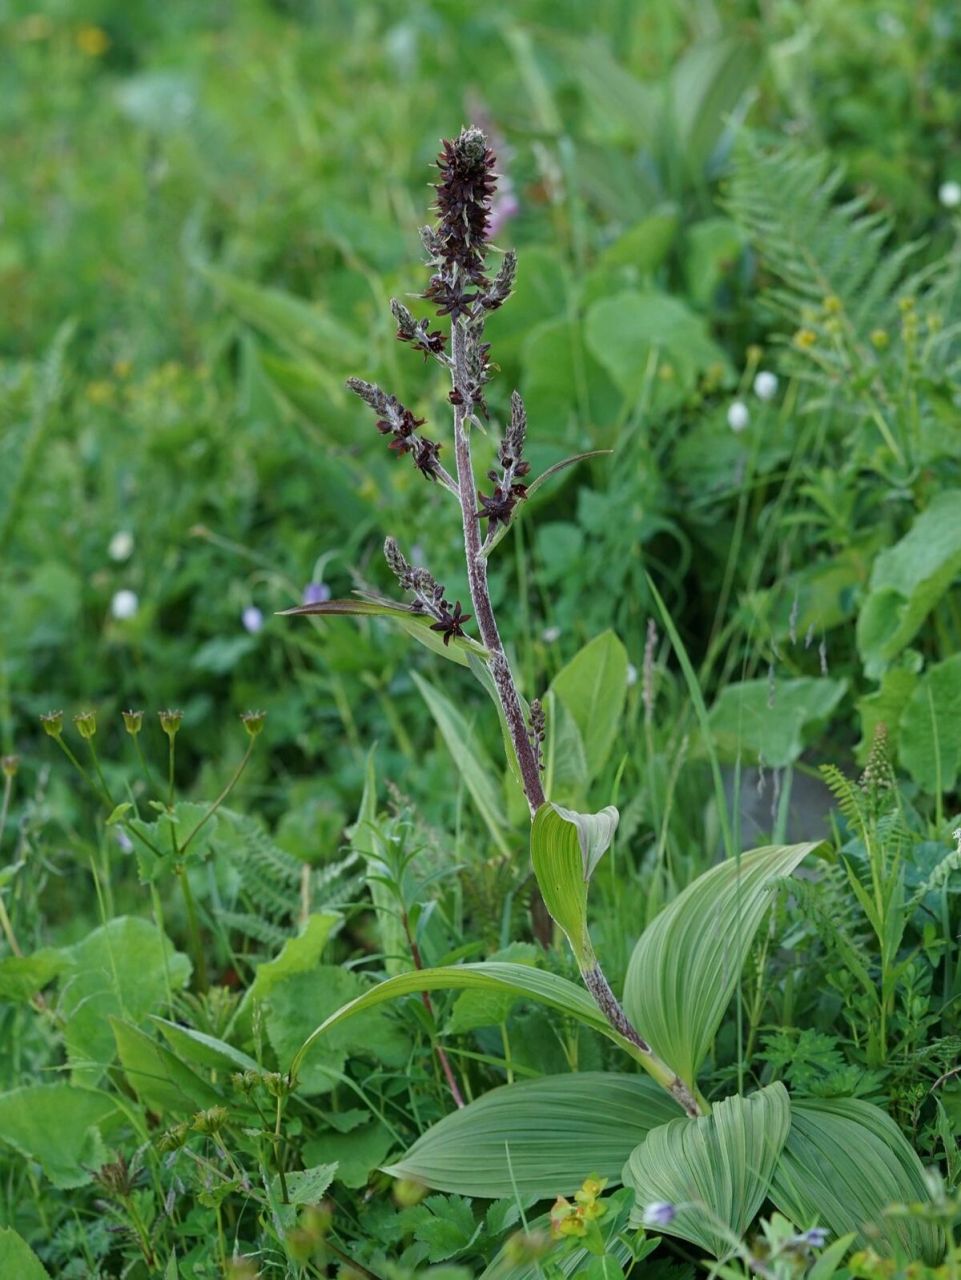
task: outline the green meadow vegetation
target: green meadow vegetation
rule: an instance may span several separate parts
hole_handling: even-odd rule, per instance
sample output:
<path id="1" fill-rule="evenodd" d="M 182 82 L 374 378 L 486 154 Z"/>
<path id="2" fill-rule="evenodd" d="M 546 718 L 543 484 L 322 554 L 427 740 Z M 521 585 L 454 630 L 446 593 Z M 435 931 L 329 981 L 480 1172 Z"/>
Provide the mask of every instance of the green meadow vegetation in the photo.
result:
<path id="1" fill-rule="evenodd" d="M 0 1280 L 696 1280 L 956 1280 L 961 1273 L 961 246 L 961 14 L 952 0 L 708 0 L 686 6 L 635 0 L 224 0 L 7 2 L 0 15 Z"/>

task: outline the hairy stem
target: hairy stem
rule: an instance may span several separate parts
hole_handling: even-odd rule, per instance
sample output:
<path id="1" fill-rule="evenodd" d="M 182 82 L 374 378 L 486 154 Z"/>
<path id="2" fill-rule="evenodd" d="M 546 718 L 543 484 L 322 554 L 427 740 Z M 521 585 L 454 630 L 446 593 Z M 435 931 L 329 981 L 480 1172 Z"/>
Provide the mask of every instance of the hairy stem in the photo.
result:
<path id="1" fill-rule="evenodd" d="M 470 398 L 468 390 L 467 345 L 472 336 L 464 322 L 456 321 L 451 325 L 452 381 L 463 402 L 454 406 L 454 430 L 458 485 L 469 587 L 475 616 L 483 643 L 488 651 L 488 664 L 504 714 L 518 763 L 524 790 L 532 817 L 545 801 L 539 770 L 511 669 L 499 633 L 489 594 L 486 559 L 482 552 L 479 523 L 476 513 L 476 485 L 473 470 L 468 422 Z"/>

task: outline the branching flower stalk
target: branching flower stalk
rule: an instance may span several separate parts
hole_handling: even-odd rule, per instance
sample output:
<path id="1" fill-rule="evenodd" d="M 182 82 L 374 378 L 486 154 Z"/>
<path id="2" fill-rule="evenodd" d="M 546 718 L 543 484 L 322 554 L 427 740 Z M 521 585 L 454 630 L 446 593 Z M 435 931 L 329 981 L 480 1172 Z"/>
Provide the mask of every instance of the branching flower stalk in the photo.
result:
<path id="1" fill-rule="evenodd" d="M 536 700 L 528 713 L 522 702 L 498 628 L 488 585 L 488 557 L 512 524 L 518 506 L 556 467 L 527 486 L 530 464 L 525 460 L 526 413 L 519 393 L 512 394 L 510 419 L 498 449 L 499 468 L 487 471 L 491 493 L 477 489 L 470 432 L 489 415 L 484 391 L 492 370 L 484 330 L 487 316 L 509 299 L 516 273 L 516 255 L 508 250 L 493 278 L 487 272 L 491 205 L 496 186 L 495 157 L 480 129 L 466 128 L 454 139 L 444 141 L 438 164 L 441 179 L 435 186 L 438 223 L 421 232 L 431 274 L 423 297 L 450 321 L 450 351 L 443 332 L 426 319 L 417 320 L 397 299 L 391 303 L 398 339 L 442 365 L 451 379 L 450 402 L 453 407 L 454 476 L 440 462 L 442 445 L 420 432 L 426 421 L 376 385 L 354 376 L 346 384 L 377 414 L 377 427 L 397 457 L 408 457 L 418 471 L 456 497 L 460 510 L 472 613 L 465 613 L 459 600 L 452 604 L 428 568 L 411 566 L 393 537 L 385 540 L 385 557 L 401 588 L 410 594 L 413 603 L 402 606 L 368 597 L 367 603 L 421 615 L 448 647 L 453 642 L 470 644 L 464 625 L 475 619 L 483 647 L 481 652 L 502 712 L 532 821 L 547 803 L 541 778 L 541 748 L 545 735 L 544 710 Z M 636 1030 L 621 1007 L 589 946 L 574 948 L 585 985 L 615 1032 L 689 1114 L 700 1114 L 705 1108 Z M 331 601 L 287 610 L 293 614 L 363 612 L 346 601 Z"/>

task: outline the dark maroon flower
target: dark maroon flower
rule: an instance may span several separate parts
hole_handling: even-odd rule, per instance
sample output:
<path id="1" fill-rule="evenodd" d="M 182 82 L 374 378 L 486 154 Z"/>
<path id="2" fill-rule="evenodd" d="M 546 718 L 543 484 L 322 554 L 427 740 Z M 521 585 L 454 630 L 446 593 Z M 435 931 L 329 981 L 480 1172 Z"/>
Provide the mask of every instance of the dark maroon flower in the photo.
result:
<path id="1" fill-rule="evenodd" d="M 426 477 L 431 478 L 435 477 L 439 451 L 442 446 L 438 443 L 421 437 L 414 448 L 414 464 Z"/>
<path id="2" fill-rule="evenodd" d="M 451 637 L 464 637 L 463 624 L 470 620 L 472 615 L 462 613 L 460 600 L 456 602 L 452 611 L 448 603 L 444 601 L 441 606 L 441 611 L 437 622 L 431 625 L 430 630 L 443 634 L 443 643 L 448 647 Z"/>

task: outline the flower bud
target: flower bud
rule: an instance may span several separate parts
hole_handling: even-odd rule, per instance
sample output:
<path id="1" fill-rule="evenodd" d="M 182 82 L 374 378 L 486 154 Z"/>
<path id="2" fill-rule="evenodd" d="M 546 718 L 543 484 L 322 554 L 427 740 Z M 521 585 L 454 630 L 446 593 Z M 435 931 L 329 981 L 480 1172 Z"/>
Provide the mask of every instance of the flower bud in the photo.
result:
<path id="1" fill-rule="evenodd" d="M 424 1184 L 414 1179 L 401 1178 L 395 1181 L 393 1185 L 393 1196 L 396 1203 L 402 1208 L 412 1207 L 420 1203 L 428 1191 Z"/>
<path id="2" fill-rule="evenodd" d="M 16 776 L 19 768 L 20 760 L 19 756 L 11 754 L 0 757 L 0 768 L 5 778 L 11 779 Z"/>

